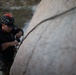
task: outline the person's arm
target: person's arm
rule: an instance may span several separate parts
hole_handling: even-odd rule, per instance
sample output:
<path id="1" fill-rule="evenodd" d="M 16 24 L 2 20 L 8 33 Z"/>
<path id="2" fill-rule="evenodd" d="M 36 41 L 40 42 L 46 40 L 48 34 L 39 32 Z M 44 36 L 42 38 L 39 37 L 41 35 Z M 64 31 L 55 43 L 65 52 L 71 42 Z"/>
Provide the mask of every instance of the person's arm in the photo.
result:
<path id="1" fill-rule="evenodd" d="M 9 46 L 13 46 L 18 45 L 18 42 L 16 41 L 12 41 L 14 42 L 7 42 L 2 44 L 2 51 L 8 48 Z"/>
<path id="2" fill-rule="evenodd" d="M 0 52 L 2 52 L 2 45 L 0 43 Z"/>

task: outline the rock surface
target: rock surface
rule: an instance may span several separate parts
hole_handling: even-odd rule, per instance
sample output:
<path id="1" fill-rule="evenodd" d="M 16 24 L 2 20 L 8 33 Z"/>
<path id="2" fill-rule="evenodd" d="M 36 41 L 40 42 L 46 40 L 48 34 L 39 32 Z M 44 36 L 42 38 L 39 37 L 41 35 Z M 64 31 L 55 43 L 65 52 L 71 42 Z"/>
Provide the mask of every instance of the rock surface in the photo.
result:
<path id="1" fill-rule="evenodd" d="M 29 34 L 20 47 L 10 71 L 10 75 L 76 75 L 76 9 L 73 10 L 51 20 L 46 21 L 42 23 L 35 29 Z M 76 7 L 76 0 L 42 0 L 40 4 L 39 4 L 37 9 L 32 19 L 26 34 L 32 29 L 40 22 L 43 20 L 53 16 L 61 13 L 70 9 L 74 7 Z"/>

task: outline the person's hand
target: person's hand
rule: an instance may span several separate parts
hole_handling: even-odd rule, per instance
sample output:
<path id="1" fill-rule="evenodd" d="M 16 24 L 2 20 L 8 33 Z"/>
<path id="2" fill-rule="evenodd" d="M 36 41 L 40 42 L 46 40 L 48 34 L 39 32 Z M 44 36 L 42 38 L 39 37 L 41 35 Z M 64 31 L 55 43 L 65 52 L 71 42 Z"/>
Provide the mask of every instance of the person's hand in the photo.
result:
<path id="1" fill-rule="evenodd" d="M 11 47 L 12 46 L 18 46 L 19 45 L 17 41 L 14 41 L 9 43 Z"/>
<path id="2" fill-rule="evenodd" d="M 17 32 L 15 36 L 18 38 L 20 38 L 22 35 L 22 31 L 19 31 L 18 34 Z"/>
<path id="3" fill-rule="evenodd" d="M 10 46 L 19 46 L 19 43 L 17 41 L 13 41 L 11 42 L 7 42 L 2 44 L 2 50 L 4 50 L 8 48 Z"/>

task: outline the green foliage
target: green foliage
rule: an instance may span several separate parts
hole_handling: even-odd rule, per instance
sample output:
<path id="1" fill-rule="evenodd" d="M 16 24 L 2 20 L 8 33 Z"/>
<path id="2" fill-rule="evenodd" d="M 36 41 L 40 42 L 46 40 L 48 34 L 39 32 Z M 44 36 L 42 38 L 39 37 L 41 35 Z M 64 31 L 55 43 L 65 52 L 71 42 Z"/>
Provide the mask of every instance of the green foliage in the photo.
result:
<path id="1" fill-rule="evenodd" d="M 16 10 L 12 11 L 12 13 L 14 16 L 16 23 L 16 25 L 20 26 L 18 27 L 23 27 L 25 22 L 27 22 L 30 18 L 31 20 L 32 14 L 32 10 L 30 9 L 25 9 L 27 10 L 23 9 L 19 9 L 21 10 Z"/>
<path id="2" fill-rule="evenodd" d="M 3 7 L 8 6 L 22 6 L 29 5 L 33 5 L 37 4 L 42 0 L 0 0 L 0 6 L 5 6 Z"/>
<path id="3" fill-rule="evenodd" d="M 42 0 L 24 0 L 28 3 L 25 4 L 29 5 L 33 5 L 37 4 Z"/>

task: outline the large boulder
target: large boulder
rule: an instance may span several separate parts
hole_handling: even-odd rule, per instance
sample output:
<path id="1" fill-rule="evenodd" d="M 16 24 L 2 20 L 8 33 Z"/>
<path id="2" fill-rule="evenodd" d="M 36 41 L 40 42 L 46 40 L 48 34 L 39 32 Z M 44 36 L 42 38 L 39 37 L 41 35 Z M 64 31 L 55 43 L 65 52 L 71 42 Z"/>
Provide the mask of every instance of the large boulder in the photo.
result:
<path id="1" fill-rule="evenodd" d="M 69 9 L 76 7 L 76 0 L 42 0 L 40 4 L 39 4 L 35 13 L 33 17 L 26 33 L 26 35 L 30 32 L 30 33 L 25 39 L 19 49 L 13 64 L 10 71 L 10 75 L 76 75 L 76 8 L 72 10 Z M 30 31 L 39 23 L 44 20 L 55 15 L 61 14 L 59 13 L 62 13 L 64 14 L 60 15 L 56 17 L 46 21 L 40 24 L 31 32 Z M 68 11 L 66 10 L 71 10 L 65 13 L 62 12 Z"/>

